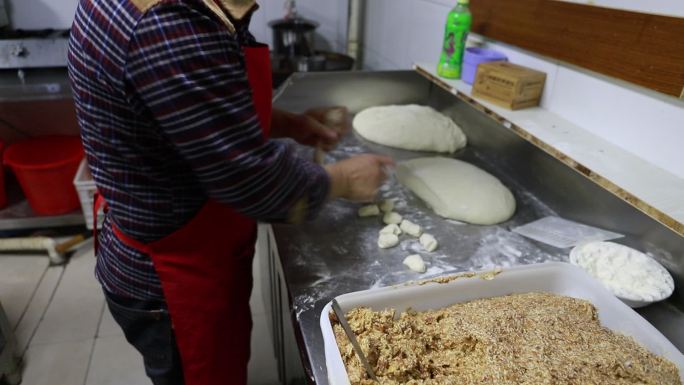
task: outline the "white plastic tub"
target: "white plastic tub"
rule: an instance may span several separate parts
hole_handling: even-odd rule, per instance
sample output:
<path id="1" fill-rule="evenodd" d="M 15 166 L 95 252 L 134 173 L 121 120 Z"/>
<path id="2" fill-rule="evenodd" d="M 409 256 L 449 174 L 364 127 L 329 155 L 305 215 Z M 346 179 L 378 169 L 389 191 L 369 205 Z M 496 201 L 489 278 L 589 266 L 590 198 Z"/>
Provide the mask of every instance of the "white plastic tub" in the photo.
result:
<path id="1" fill-rule="evenodd" d="M 93 213 L 94 195 L 97 190 L 95 183 L 89 171 L 85 158 L 81 162 L 79 166 L 73 182 L 78 194 L 83 214 L 85 219 L 86 227 L 91 230 L 93 229 Z M 100 229 L 103 218 L 101 209 L 98 218 L 99 220 L 98 225 Z"/>
<path id="2" fill-rule="evenodd" d="M 550 292 L 588 300 L 598 309 L 600 320 L 603 325 L 613 330 L 632 337 L 655 354 L 662 355 L 677 365 L 680 371 L 680 376 L 684 382 L 684 355 L 654 327 L 637 313 L 618 299 L 601 284 L 580 268 L 567 263 L 548 263 L 513 267 L 503 271 L 492 280 L 484 280 L 478 277 L 460 278 L 447 283 L 430 283 L 422 285 L 413 283 L 351 293 L 336 297 L 342 309 L 345 313 L 356 307 L 365 306 L 377 310 L 393 308 L 400 312 L 410 308 L 420 311 L 441 308 L 455 303 L 516 293 L 539 292 Z M 332 307 L 328 304 L 322 311 L 320 323 L 324 340 L 326 360 L 329 381 L 330 385 L 350 385 L 337 345 L 328 315 Z"/>

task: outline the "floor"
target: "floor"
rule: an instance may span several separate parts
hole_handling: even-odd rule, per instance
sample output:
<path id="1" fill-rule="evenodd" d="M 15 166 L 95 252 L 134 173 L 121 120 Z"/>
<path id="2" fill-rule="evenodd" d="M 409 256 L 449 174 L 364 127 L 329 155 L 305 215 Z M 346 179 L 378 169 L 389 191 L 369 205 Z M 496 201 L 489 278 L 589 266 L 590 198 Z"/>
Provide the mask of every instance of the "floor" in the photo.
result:
<path id="1" fill-rule="evenodd" d="M 25 363 L 22 385 L 146 385 L 150 384 L 144 373 L 141 357 L 126 341 L 105 306 L 101 290 L 93 275 L 95 261 L 91 244 L 78 249 L 67 265 L 49 267 L 47 256 L 22 256 L 0 255 L 0 300 L 14 329 Z M 259 283 L 258 269 L 255 269 L 255 285 L 251 303 L 254 322 L 252 337 L 252 357 L 249 367 L 249 385 L 272 385 L 277 383 L 276 365 Z"/>

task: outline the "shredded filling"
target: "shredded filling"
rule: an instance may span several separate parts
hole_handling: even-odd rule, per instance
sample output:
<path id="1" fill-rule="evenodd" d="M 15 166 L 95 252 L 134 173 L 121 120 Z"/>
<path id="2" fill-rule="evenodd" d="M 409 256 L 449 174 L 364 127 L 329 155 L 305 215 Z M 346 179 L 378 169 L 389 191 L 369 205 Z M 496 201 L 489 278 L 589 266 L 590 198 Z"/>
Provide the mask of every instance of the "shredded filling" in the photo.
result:
<path id="1" fill-rule="evenodd" d="M 588 301 L 547 293 L 526 293 L 471 301 L 436 310 L 420 312 L 408 310 L 395 319 L 395 310 L 373 311 L 368 308 L 356 308 L 347 313 L 347 319 L 372 367 L 381 385 L 425 385 L 488 384 L 505 385 L 531 384 L 575 385 L 600 384 L 619 385 L 626 384 L 681 385 L 678 368 L 671 362 L 650 352 L 630 337 L 612 331 L 600 325 L 596 308 Z M 335 316 L 331 314 L 335 336 L 352 385 L 375 385 L 369 378 Z"/>

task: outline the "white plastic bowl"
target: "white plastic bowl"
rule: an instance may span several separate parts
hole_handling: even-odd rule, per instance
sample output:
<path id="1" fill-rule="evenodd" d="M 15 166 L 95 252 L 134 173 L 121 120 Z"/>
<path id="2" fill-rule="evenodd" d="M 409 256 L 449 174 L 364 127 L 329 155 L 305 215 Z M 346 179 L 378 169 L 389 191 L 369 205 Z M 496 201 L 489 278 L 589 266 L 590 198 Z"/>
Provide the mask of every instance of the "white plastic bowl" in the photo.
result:
<path id="1" fill-rule="evenodd" d="M 606 286 L 607 289 L 626 304 L 633 308 L 639 308 L 668 298 L 674 292 L 674 280 L 667 270 L 653 258 L 637 250 L 614 242 L 588 242 L 576 246 L 571 250 L 569 258 L 571 263 L 580 267 Z M 648 296 L 625 287 L 615 285 L 606 279 L 609 273 L 617 276 L 622 274 L 626 280 L 632 281 L 636 278 L 629 275 L 629 271 L 625 270 L 624 259 L 620 261 L 619 252 L 628 253 L 630 261 L 641 261 L 650 265 L 652 278 L 659 281 L 669 288 L 658 295 Z M 595 249 L 600 246 L 605 253 L 600 259 L 601 266 L 594 266 L 594 270 L 601 269 L 593 274 L 585 259 L 587 247 Z M 609 269 L 608 271 L 602 269 Z"/>

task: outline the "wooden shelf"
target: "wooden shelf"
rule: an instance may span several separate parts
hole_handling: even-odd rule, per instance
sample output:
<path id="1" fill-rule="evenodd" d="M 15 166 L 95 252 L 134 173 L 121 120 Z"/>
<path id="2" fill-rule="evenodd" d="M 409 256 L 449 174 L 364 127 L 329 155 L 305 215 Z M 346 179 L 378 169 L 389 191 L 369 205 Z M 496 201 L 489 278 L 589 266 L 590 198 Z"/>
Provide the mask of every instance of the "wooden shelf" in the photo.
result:
<path id="1" fill-rule="evenodd" d="M 527 50 L 635 84 L 678 98 L 684 98 L 684 42 L 681 38 L 684 34 L 684 18 L 642 13 L 597 6 L 592 4 L 578 4 L 573 2 L 546 0 L 521 0 L 511 1 L 489 0 L 472 1 L 470 6 L 473 17 L 472 31 L 492 39 L 520 47 Z"/>

